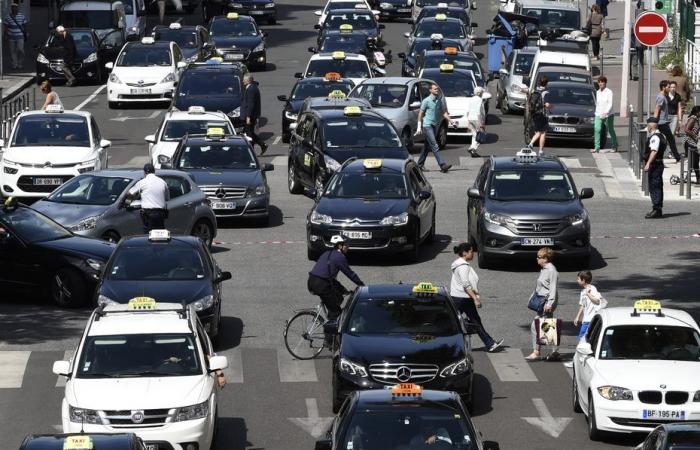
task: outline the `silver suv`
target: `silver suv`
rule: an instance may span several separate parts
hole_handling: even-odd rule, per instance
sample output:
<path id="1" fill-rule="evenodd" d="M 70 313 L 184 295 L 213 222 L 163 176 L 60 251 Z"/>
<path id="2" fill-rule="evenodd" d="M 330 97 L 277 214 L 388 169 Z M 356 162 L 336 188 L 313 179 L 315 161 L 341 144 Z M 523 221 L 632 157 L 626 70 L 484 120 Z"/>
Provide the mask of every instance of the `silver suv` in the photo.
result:
<path id="1" fill-rule="evenodd" d="M 524 111 L 528 88 L 522 84 L 524 77 L 529 77 L 535 55 L 538 51 L 538 47 L 525 47 L 525 48 L 513 50 L 506 59 L 499 71 L 499 77 L 496 85 L 497 91 L 497 96 L 496 101 L 499 108 L 504 114 L 516 111 Z"/>

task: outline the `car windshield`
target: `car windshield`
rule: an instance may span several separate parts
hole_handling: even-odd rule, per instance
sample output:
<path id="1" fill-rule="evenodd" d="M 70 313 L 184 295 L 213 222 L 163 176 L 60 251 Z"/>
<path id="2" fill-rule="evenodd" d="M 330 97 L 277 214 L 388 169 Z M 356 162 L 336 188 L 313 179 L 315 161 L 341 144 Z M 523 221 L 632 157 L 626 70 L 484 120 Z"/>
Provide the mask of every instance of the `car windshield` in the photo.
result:
<path id="1" fill-rule="evenodd" d="M 197 33 L 193 31 L 187 31 L 167 29 L 161 29 L 156 32 L 155 37 L 156 41 L 173 41 L 181 48 L 197 48 Z"/>
<path id="2" fill-rule="evenodd" d="M 421 39 L 415 41 L 411 48 L 410 56 L 414 57 L 420 53 L 424 50 L 428 50 L 432 49 L 432 41 L 428 39 Z M 442 41 L 442 48 L 453 47 L 458 48 L 458 51 L 463 51 L 462 45 L 455 41 Z"/>
<path id="3" fill-rule="evenodd" d="M 360 53 L 365 51 L 367 47 L 367 37 L 363 34 L 351 34 L 345 35 L 339 34 L 341 35 L 333 35 L 325 36 L 321 46 L 319 49 L 320 52 L 325 52 L 342 51 L 350 53 Z"/>
<path id="4" fill-rule="evenodd" d="M 560 104 L 589 106 L 595 107 L 595 98 L 593 89 L 589 87 L 575 88 L 570 86 L 560 87 L 553 87 L 550 85 L 547 89 L 544 97 L 546 101 L 555 105 Z"/>
<path id="5" fill-rule="evenodd" d="M 239 98 L 241 94 L 241 82 L 239 77 L 234 73 L 227 71 L 186 71 L 177 92 L 178 98 L 185 98 L 195 96 L 226 97 Z"/>
<path id="6" fill-rule="evenodd" d="M 61 11 L 61 25 L 67 28 L 77 28 L 108 29 L 116 28 L 116 25 L 113 21 L 113 13 L 108 10 L 94 10 L 90 11 L 86 10 L 72 11 L 65 11 Z"/>
<path id="7" fill-rule="evenodd" d="M 98 46 L 94 39 L 93 35 L 90 31 L 80 30 L 69 30 L 74 40 L 76 47 L 81 48 L 92 48 Z M 51 33 L 48 40 L 47 45 L 52 46 L 60 45 L 59 37 L 55 33 Z"/>
<path id="8" fill-rule="evenodd" d="M 45 216 L 29 208 L 19 207 L 10 212 L 6 212 L 0 219 L 0 223 L 3 223 L 12 229 L 24 240 L 34 243 L 54 240 L 71 237 L 72 233 L 57 223 Z"/>
<path id="9" fill-rule="evenodd" d="M 592 85 L 592 80 L 590 75 L 578 73 L 573 73 L 566 71 L 539 71 L 537 77 L 535 81 L 535 86 L 539 86 L 540 80 L 545 76 L 547 77 L 549 83 L 558 81 L 582 83 L 588 85 Z"/>
<path id="10" fill-rule="evenodd" d="M 92 205 L 99 205 L 104 206 L 112 204 L 120 197 L 122 193 L 133 179 L 121 177 L 111 177 L 87 174 L 83 174 L 73 178 L 52 192 L 46 199 L 48 201 L 67 204 Z"/>
<path id="11" fill-rule="evenodd" d="M 471 74 L 456 72 L 450 73 L 438 73 L 432 74 L 428 77 L 437 83 L 445 97 L 469 97 L 473 96 L 474 88 L 474 81 Z"/>
<path id="12" fill-rule="evenodd" d="M 199 357 L 197 353 L 193 335 L 172 333 L 164 334 L 134 334 L 87 336 L 83 345 L 76 372 L 76 378 L 110 378 L 133 377 L 185 376 L 201 375 L 203 371 Z"/>
<path id="13" fill-rule="evenodd" d="M 324 194 L 326 197 L 345 198 L 380 199 L 394 199 L 407 198 L 407 190 L 404 175 L 399 173 L 381 172 L 368 172 L 351 172 L 339 173 L 332 178 Z"/>
<path id="14" fill-rule="evenodd" d="M 293 100 L 302 100 L 311 97 L 326 97 L 331 92 L 338 89 L 346 94 L 348 94 L 352 88 L 352 83 L 348 81 L 336 82 L 328 82 L 324 81 L 314 82 L 306 82 L 300 81 L 295 87 L 290 98 Z"/>
<path id="15" fill-rule="evenodd" d="M 535 54 L 529 54 L 521 53 L 516 56 L 513 72 L 514 70 L 514 75 L 526 75 L 530 74 L 531 69 Z"/>
<path id="16" fill-rule="evenodd" d="M 170 120 L 166 122 L 161 140 L 170 142 L 179 140 L 187 134 L 192 135 L 202 135 L 206 133 L 209 128 L 223 128 L 226 135 L 235 134 L 229 122 L 205 120 Z"/>
<path id="17" fill-rule="evenodd" d="M 372 84 L 360 84 L 351 97 L 358 97 L 367 99 L 373 107 L 390 108 L 398 108 L 403 106 L 405 101 L 408 89 L 406 85 Z"/>
<path id="18" fill-rule="evenodd" d="M 416 4 L 420 7 L 429 6 L 436 6 L 440 3 L 447 3 L 448 6 L 459 7 L 466 7 L 466 0 L 452 0 L 448 1 L 440 0 L 417 0 Z"/>
<path id="19" fill-rule="evenodd" d="M 321 77 L 330 72 L 337 72 L 344 78 L 370 78 L 370 73 L 368 63 L 364 60 L 338 59 L 316 59 L 309 62 L 306 77 Z"/>
<path id="20" fill-rule="evenodd" d="M 195 145 L 187 145 L 180 154 L 176 167 L 182 169 L 257 169 L 257 163 L 248 145 L 223 145 L 218 144 L 205 146 Z"/>
<path id="21" fill-rule="evenodd" d="M 420 13 L 416 21 L 418 24 L 424 17 L 433 17 L 438 14 L 443 14 L 450 18 L 455 18 L 460 19 L 465 25 L 468 21 L 468 17 L 466 13 L 463 9 L 457 10 L 453 9 L 431 8 L 430 10 L 424 8 Z"/>
<path id="22" fill-rule="evenodd" d="M 388 121 L 373 118 L 359 117 L 344 117 L 343 119 L 329 120 L 323 124 L 323 134 L 325 141 L 326 147 L 330 148 L 337 147 L 400 147 L 401 143 L 397 133 Z"/>
<path id="23" fill-rule="evenodd" d="M 456 56 L 436 54 L 431 54 L 426 56 L 423 68 L 437 68 L 442 64 L 446 62 L 453 65 L 457 69 L 462 69 L 471 70 L 477 78 L 483 77 L 482 76 L 481 68 L 477 60 L 464 56 Z"/>
<path id="24" fill-rule="evenodd" d="M 700 335 L 693 328 L 678 326 L 658 326 L 645 324 L 625 326 L 614 326 L 606 328 L 600 349 L 600 359 L 636 359 L 689 361 L 700 362 Z M 696 369 L 700 370 L 700 364 Z"/>
<path id="25" fill-rule="evenodd" d="M 376 28 L 373 15 L 370 13 L 339 13 L 331 12 L 326 19 L 323 26 L 326 29 L 335 30 L 339 29 L 341 25 L 347 24 L 352 25 L 353 29 L 369 29 Z"/>
<path id="26" fill-rule="evenodd" d="M 356 1 L 344 2 L 340 1 L 337 1 L 333 2 L 329 2 L 327 5 L 326 10 L 329 11 L 333 11 L 343 9 L 353 9 L 358 2 Z"/>
<path id="27" fill-rule="evenodd" d="M 346 332 L 356 335 L 371 334 L 389 334 L 396 333 L 417 335 L 416 339 L 422 335 L 438 335 L 442 336 L 453 335 L 459 332 L 459 327 L 456 319 L 456 315 L 450 306 L 446 297 L 438 295 L 430 297 L 414 297 L 376 298 L 359 299 L 354 305 L 347 321 Z"/>
<path id="28" fill-rule="evenodd" d="M 77 115 L 61 113 L 42 113 L 20 117 L 15 126 L 15 131 L 12 142 L 12 147 L 56 146 L 67 147 L 91 147 L 88 124 L 85 117 Z M 50 159 L 50 153 L 45 155 Z"/>
<path id="29" fill-rule="evenodd" d="M 107 279 L 119 281 L 130 281 L 201 280 L 205 278 L 204 264 L 196 247 L 179 241 L 175 238 L 166 243 L 155 243 L 151 245 L 127 246 L 121 246 L 117 248 L 108 268 L 105 273 Z"/>
<path id="30" fill-rule="evenodd" d="M 125 48 L 120 54 L 117 60 L 117 66 L 126 67 L 171 66 L 171 57 L 169 48 L 164 46 L 134 46 L 132 45 Z"/>
<path id="31" fill-rule="evenodd" d="M 530 8 L 523 8 L 521 14 L 539 19 L 538 26 L 542 30 L 544 27 L 557 28 L 580 29 L 580 15 L 579 11 L 575 11 L 554 9 Z"/>
<path id="32" fill-rule="evenodd" d="M 250 21 L 234 20 L 216 20 L 211 25 L 210 36 L 240 36 L 238 37 L 247 36 L 257 36 L 258 32 L 254 23 Z"/>
<path id="33" fill-rule="evenodd" d="M 568 175 L 564 171 L 546 170 L 517 169 L 513 170 L 501 170 L 493 172 L 489 186 L 489 198 L 500 201 L 569 201 L 575 198 L 573 187 Z"/>
<path id="34" fill-rule="evenodd" d="M 447 21 L 429 20 L 423 20 L 417 24 L 414 34 L 415 37 L 429 37 L 434 34 L 441 34 L 444 38 L 461 39 L 465 38 L 465 31 L 461 22 L 452 20 Z"/>

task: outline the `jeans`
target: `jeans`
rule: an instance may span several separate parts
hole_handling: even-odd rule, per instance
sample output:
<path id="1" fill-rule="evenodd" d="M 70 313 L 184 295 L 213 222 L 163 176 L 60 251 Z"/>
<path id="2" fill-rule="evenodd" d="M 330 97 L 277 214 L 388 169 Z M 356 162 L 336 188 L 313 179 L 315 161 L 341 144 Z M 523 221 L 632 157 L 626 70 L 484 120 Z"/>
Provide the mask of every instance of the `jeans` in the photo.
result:
<path id="1" fill-rule="evenodd" d="M 663 134 L 667 141 L 668 146 L 673 156 L 677 161 L 680 160 L 680 155 L 677 149 L 675 137 L 668 122 L 663 124 L 659 124 L 658 129 Z"/>
<path id="2" fill-rule="evenodd" d="M 600 48 L 600 42 L 601 36 L 595 37 L 590 36 L 590 41 L 592 45 L 592 50 L 594 57 L 598 57 L 599 56 Z"/>
<path id="3" fill-rule="evenodd" d="M 595 116 L 594 129 L 594 146 L 595 150 L 600 150 L 601 142 L 601 134 L 603 125 L 604 123 L 610 135 L 612 143 L 612 148 L 617 150 L 618 144 L 617 137 L 614 128 L 614 115 L 609 115 L 604 119 L 599 116 Z"/>
<path id="4" fill-rule="evenodd" d="M 674 134 L 678 126 L 679 119 L 678 115 L 668 115 L 668 118 L 667 118 L 671 132 Z"/>
<path id="5" fill-rule="evenodd" d="M 22 68 L 24 60 L 24 39 L 18 39 L 16 40 L 9 40 L 9 44 L 10 56 L 12 68 Z"/>
<path id="6" fill-rule="evenodd" d="M 487 333 L 483 325 L 478 311 L 472 298 L 458 297 L 453 297 L 453 301 L 454 301 L 458 310 L 468 316 L 470 322 L 477 325 L 477 333 L 487 349 L 491 347 L 495 342 L 493 338 Z"/>
<path id="7" fill-rule="evenodd" d="M 648 176 L 649 192 L 653 210 L 662 211 L 664 194 L 663 187 L 663 177 L 664 165 L 662 161 L 655 161 L 651 166 L 648 172 Z"/>
<path id="8" fill-rule="evenodd" d="M 439 166 L 441 167 L 444 165 L 444 161 L 441 157 L 439 147 L 436 140 L 435 133 L 435 126 L 423 126 L 424 140 L 424 146 L 418 161 L 418 165 L 422 166 L 425 162 L 427 158 L 429 152 L 432 151 Z"/>

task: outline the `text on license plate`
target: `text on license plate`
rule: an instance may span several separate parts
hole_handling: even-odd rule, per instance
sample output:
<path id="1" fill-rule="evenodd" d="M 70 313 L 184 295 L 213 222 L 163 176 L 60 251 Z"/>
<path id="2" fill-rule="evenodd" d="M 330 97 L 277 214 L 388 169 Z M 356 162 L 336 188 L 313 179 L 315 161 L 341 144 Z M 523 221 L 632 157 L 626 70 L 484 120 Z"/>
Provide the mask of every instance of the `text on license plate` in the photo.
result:
<path id="1" fill-rule="evenodd" d="M 569 133 L 576 133 L 576 128 L 570 127 L 556 127 L 556 126 L 552 128 L 554 132 Z"/>
<path id="2" fill-rule="evenodd" d="M 235 209 L 236 207 L 236 203 L 234 202 L 212 202 L 212 208 L 215 209 Z"/>
<path id="3" fill-rule="evenodd" d="M 521 238 L 521 245 L 526 246 L 535 246 L 554 245 L 554 240 L 551 238 Z"/>
<path id="4" fill-rule="evenodd" d="M 225 60 L 242 60 L 244 57 L 244 55 L 240 54 L 225 54 L 224 57 Z"/>
<path id="5" fill-rule="evenodd" d="M 642 412 L 642 419 L 658 419 L 681 420 L 686 420 L 686 411 L 666 410 L 654 410 L 644 409 Z"/>
<path id="6" fill-rule="evenodd" d="M 34 178 L 33 180 L 33 184 L 36 185 L 61 185 L 63 181 L 62 178 Z"/>
<path id="7" fill-rule="evenodd" d="M 151 89 L 149 88 L 133 88 L 129 90 L 132 95 L 142 95 L 151 94 Z"/>
<path id="8" fill-rule="evenodd" d="M 146 450 L 159 450 L 158 448 L 158 444 L 145 444 L 145 446 Z"/>
<path id="9" fill-rule="evenodd" d="M 254 11 L 254 10 L 249 12 L 250 15 L 260 15 L 264 14 L 264 11 Z"/>
<path id="10" fill-rule="evenodd" d="M 371 239 L 372 235 L 372 233 L 371 232 L 349 231 L 343 231 L 341 234 L 351 239 Z"/>

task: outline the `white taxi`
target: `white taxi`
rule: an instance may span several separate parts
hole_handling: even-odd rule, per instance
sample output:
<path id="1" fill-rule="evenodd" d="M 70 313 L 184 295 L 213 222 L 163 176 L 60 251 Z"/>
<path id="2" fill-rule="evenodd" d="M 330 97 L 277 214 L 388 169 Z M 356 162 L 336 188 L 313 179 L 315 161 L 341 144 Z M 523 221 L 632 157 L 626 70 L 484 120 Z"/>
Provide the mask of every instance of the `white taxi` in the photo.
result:
<path id="1" fill-rule="evenodd" d="M 208 112 L 201 106 L 190 106 L 187 111 L 171 110 L 167 113 L 155 133 L 145 137 L 145 141 L 149 144 L 149 155 L 155 167 L 160 169 L 159 155 L 165 155 L 168 159 L 172 157 L 180 141 L 185 135 L 206 134 L 208 129 L 215 128 L 223 128 L 225 135 L 236 135 L 235 129 L 227 115 L 220 111 Z"/>
<path id="2" fill-rule="evenodd" d="M 0 178 L 1 191 L 3 196 L 43 198 L 64 182 L 81 173 L 108 168 L 108 152 L 111 142 L 102 138 L 95 119 L 88 111 L 64 111 L 60 105 L 49 105 L 45 111 L 30 111 L 21 113 L 16 120 L 7 141 L 0 140 L 0 145 L 3 149 Z"/>
<path id="3" fill-rule="evenodd" d="M 700 420 L 700 329 L 689 313 L 674 309 L 663 309 L 657 300 L 639 300 L 631 307 L 619 307 L 603 309 L 594 316 L 583 339 L 578 344 L 574 357 L 574 370 L 572 388 L 573 409 L 577 412 L 583 411 L 587 418 L 589 437 L 593 440 L 599 439 L 604 432 L 630 433 L 635 432 L 648 432 L 657 426 L 665 423 Z"/>
<path id="4" fill-rule="evenodd" d="M 371 8 L 367 0 L 328 0 L 323 10 L 318 10 L 314 11 L 315 15 L 319 16 L 318 26 L 324 23 L 327 16 L 331 11 L 341 9 L 352 9 L 354 8 L 371 10 L 374 14 L 376 19 L 379 20 L 380 11 L 371 9 Z"/>
<path id="5" fill-rule="evenodd" d="M 123 102 L 168 102 L 172 99 L 176 84 L 179 80 L 181 72 L 187 65 L 180 49 L 177 44 L 171 41 L 155 41 L 153 37 L 145 37 L 139 42 L 129 42 L 123 47 L 114 63 L 108 62 L 104 66 L 111 71 L 107 84 L 107 92 L 109 107 L 113 108 Z"/>
<path id="6" fill-rule="evenodd" d="M 367 58 L 363 55 L 341 51 L 334 51 L 315 54 L 310 59 L 304 73 L 295 73 L 296 78 L 317 77 L 323 77 L 329 73 L 339 73 L 341 78 L 350 78 L 356 86 L 364 80 L 373 77 L 373 73 L 368 62 Z"/>
<path id="7" fill-rule="evenodd" d="M 125 304 L 100 306 L 92 313 L 73 359 L 69 361 L 56 361 L 53 366 L 53 373 L 66 377 L 65 394 L 62 403 L 62 425 L 64 433 L 100 433 L 133 432 L 143 439 L 147 450 L 187 450 L 196 449 L 205 450 L 211 448 L 216 426 L 218 385 L 216 372 L 227 367 L 227 357 L 214 355 L 210 340 L 192 307 L 169 303 L 157 304 L 153 298 L 138 297 Z"/>

